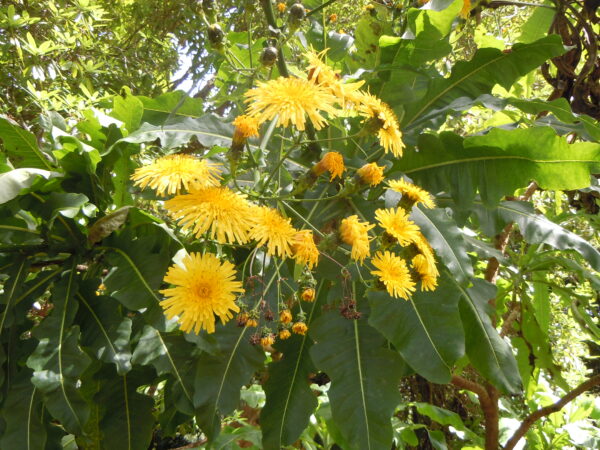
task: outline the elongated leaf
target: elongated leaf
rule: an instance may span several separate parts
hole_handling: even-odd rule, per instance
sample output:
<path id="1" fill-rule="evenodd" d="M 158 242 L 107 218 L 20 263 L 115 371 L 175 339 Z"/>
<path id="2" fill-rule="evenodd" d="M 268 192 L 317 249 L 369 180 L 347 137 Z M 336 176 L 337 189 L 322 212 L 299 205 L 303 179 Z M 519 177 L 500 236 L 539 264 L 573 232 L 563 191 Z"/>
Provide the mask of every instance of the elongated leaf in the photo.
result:
<path id="1" fill-rule="evenodd" d="M 464 291 L 460 304 L 460 311 L 465 333 L 465 342 L 466 352 L 471 363 L 479 372 L 483 376 L 504 393 L 515 394 L 520 392 L 522 388 L 521 380 L 518 369 L 517 362 L 510 347 L 500 336 L 492 324 L 490 317 L 490 312 L 488 301 L 496 296 L 496 287 L 482 279 L 473 279 L 473 286 L 466 290 L 459 288 Z"/>
<path id="2" fill-rule="evenodd" d="M 457 281 L 461 284 L 467 284 L 473 275 L 473 269 L 471 261 L 467 253 L 467 245 L 460 230 L 454 222 L 443 209 L 434 209 L 430 210 L 417 208 L 413 208 L 411 214 L 412 220 L 418 225 L 425 236 L 435 250 L 436 254 L 451 272 Z"/>
<path id="3" fill-rule="evenodd" d="M 170 374 L 172 376 L 168 385 L 167 396 L 173 397 L 173 402 L 180 411 L 190 415 L 194 415 L 193 397 L 196 356 L 198 352 L 195 346 L 187 341 L 180 335 L 163 335 L 157 330 L 150 326 L 145 326 L 133 355 L 133 364 L 153 365 L 159 375 Z"/>
<path id="4" fill-rule="evenodd" d="M 394 351 L 384 347 L 385 339 L 367 323 L 364 316 L 359 320 L 350 320 L 343 317 L 336 311 L 325 313 L 314 323 L 309 332 L 311 337 L 316 341 L 310 352 L 317 368 L 326 372 L 331 379 L 331 385 L 328 391 L 333 420 L 352 449 L 368 450 L 377 449 L 389 449 L 392 442 L 391 416 L 400 399 L 397 386 L 402 374 L 402 361 Z"/>
<path id="5" fill-rule="evenodd" d="M 428 403 L 417 402 L 415 405 L 419 414 L 425 415 L 441 425 L 449 425 L 460 431 L 464 432 L 468 437 L 470 439 L 478 443 L 482 441 L 481 437 L 471 430 L 467 428 L 460 416 L 456 413 L 440 407 L 438 407 Z"/>
<path id="6" fill-rule="evenodd" d="M 556 135 L 555 131 L 546 127 L 506 130 L 494 129 L 485 136 L 476 136 L 464 139 L 453 133 L 444 132 L 439 135 L 424 134 L 419 137 L 419 152 L 412 152 L 396 163 L 395 168 L 407 174 L 432 192 L 446 191 L 450 193 L 457 205 L 464 209 L 469 209 L 478 191 L 485 205 L 495 206 L 503 195 L 513 195 L 516 189 L 526 186 L 531 180 L 535 180 L 541 188 L 558 190 L 577 189 L 590 186 L 590 173 L 600 172 L 600 145 L 587 142 L 568 144 L 564 138 Z"/>
<path id="7" fill-rule="evenodd" d="M 309 353 L 312 346 L 312 340 L 307 336 L 293 335 L 289 340 L 279 341 L 275 344 L 275 349 L 283 354 L 282 360 L 270 363 L 268 368 L 269 377 L 264 386 L 267 401 L 261 411 L 260 420 L 263 437 L 263 449 L 279 449 L 295 442 L 307 426 L 311 415 L 317 406 L 317 400 L 310 388 L 309 375 L 316 371 Z M 306 323 L 311 328 L 317 301 L 313 303 Z"/>
<path id="8" fill-rule="evenodd" d="M 13 318 L 13 309 L 24 288 L 24 283 L 28 273 L 29 262 L 27 258 L 22 256 L 16 258 L 12 265 L 2 271 L 10 277 L 3 285 L 3 291 L 0 295 L 0 304 L 3 305 L 2 312 L 0 315 L 0 332 L 1 334 L 5 326 L 9 326 L 12 322 Z M 0 385 L 2 385 L 3 373 L 0 373 Z"/>
<path id="9" fill-rule="evenodd" d="M 122 375 L 131 370 L 131 357 L 130 340 L 132 324 L 132 319 L 119 312 L 119 303 L 113 298 L 106 296 L 97 296 L 89 287 L 76 295 L 80 303 L 76 320 L 82 329 L 81 345 L 92 350 L 99 360 L 115 364 L 118 374 Z"/>
<path id="10" fill-rule="evenodd" d="M 473 210 L 485 226 L 486 233 L 492 235 L 509 222 L 516 222 L 525 240 L 530 243 L 535 244 L 543 243 L 560 250 L 573 250 L 579 253 L 596 270 L 600 270 L 600 252 L 587 241 L 574 233 L 549 220 L 544 216 L 535 212 L 533 207 L 529 202 L 513 201 L 507 201 L 500 204 L 496 210 L 490 211 L 486 209 L 480 204 L 475 203 Z"/>
<path id="11" fill-rule="evenodd" d="M 22 190 L 31 187 L 34 182 L 38 177 L 42 177 L 46 179 L 52 178 L 61 175 L 58 173 L 40 169 L 30 168 L 19 168 L 0 174 L 0 204 L 8 202 L 19 195 Z"/>
<path id="12" fill-rule="evenodd" d="M 498 84 L 507 89 L 519 78 L 539 66 L 548 59 L 561 55 L 565 50 L 560 37 L 555 35 L 551 35 L 529 44 L 517 44 L 507 51 L 503 52 L 497 49 L 487 48 L 479 49 L 470 61 L 456 63 L 449 78 L 440 77 L 432 79 L 427 93 L 422 100 L 405 106 L 406 113 L 402 121 L 404 127 L 410 125 L 414 120 L 430 110 L 440 108 L 458 98 L 467 96 L 471 98 L 475 98 L 483 94 L 490 93 L 493 87 Z"/>
<path id="13" fill-rule="evenodd" d="M 21 168 L 32 168 L 52 170 L 53 166 L 46 155 L 42 153 L 38 147 L 36 139 L 34 134 L 20 127 L 15 122 L 0 115 L 0 141 L 2 141 L 2 146 L 6 151 L 14 167 Z"/>
<path id="14" fill-rule="evenodd" d="M 166 93 L 154 98 L 142 96 L 137 97 L 143 104 L 144 108 L 142 122 L 146 122 L 153 125 L 160 125 L 169 119 L 178 119 L 183 117 L 200 118 L 203 114 L 203 108 L 202 101 L 196 98 L 190 97 L 183 91 L 175 91 Z"/>
<path id="15" fill-rule="evenodd" d="M 188 143 L 192 137 L 196 137 L 201 144 L 206 147 L 218 146 L 227 147 L 230 145 L 233 134 L 233 126 L 223 122 L 213 115 L 208 114 L 196 119 L 192 118 L 186 118 L 182 119 L 162 125 L 152 125 L 145 122 L 138 130 L 117 142 L 129 142 L 136 143 L 151 142 L 159 139 L 163 148 L 168 149 L 177 147 Z"/>
<path id="16" fill-rule="evenodd" d="M 79 326 L 71 326 L 77 310 L 77 303 L 74 298 L 78 287 L 74 267 L 64 273 L 62 279 L 54 286 L 52 298 L 54 307 L 51 313 L 32 333 L 39 342 L 36 349 L 28 358 L 27 365 L 34 370 L 32 382 L 44 395 L 45 403 L 47 408 L 53 417 L 60 421 L 63 427 L 69 432 L 76 434 L 80 434 L 89 414 L 89 407 L 78 391 L 78 379 L 90 362 L 89 357 L 78 348 L 79 334 Z"/>
<path id="17" fill-rule="evenodd" d="M 200 412 L 197 417 L 204 433 L 212 440 L 218 434 L 220 426 L 220 416 L 231 413 L 238 405 L 240 388 L 249 381 L 253 373 L 263 365 L 264 353 L 258 348 L 249 343 L 250 332 L 248 328 L 240 328 L 231 320 L 226 326 L 218 327 L 215 334 L 218 350 L 215 355 L 204 353 L 198 361 L 194 387 L 194 405 Z"/>
<path id="18" fill-rule="evenodd" d="M 143 370 L 137 368 L 122 376 L 118 376 L 113 370 L 104 370 L 95 377 L 100 384 L 99 391 L 94 398 L 94 403 L 100 407 L 99 413 L 102 418 L 99 422 L 100 431 L 102 438 L 100 448 L 131 450 L 146 450 L 152 437 L 152 431 L 154 427 L 154 418 L 153 414 L 154 402 L 151 397 L 138 393 L 137 389 L 151 380 Z"/>
<path id="19" fill-rule="evenodd" d="M 465 340 L 458 308 L 458 303 L 462 293 L 446 271 L 442 271 L 437 289 L 433 292 L 416 292 L 410 301 L 390 297 L 386 292 L 371 291 L 367 293 L 372 312 L 368 322 L 386 337 L 396 348 L 406 362 L 418 373 L 432 382 L 442 384 L 450 382 L 452 365 L 464 354 Z"/>
<path id="20" fill-rule="evenodd" d="M 6 400 L 2 406 L 2 418 L 5 423 L 5 428 L 0 437 L 0 448 L 9 449 L 36 450 L 45 448 L 47 437 L 46 429 L 43 419 L 43 406 L 41 393 L 30 381 L 31 374 L 30 370 L 24 370 L 17 383 L 12 384 Z"/>

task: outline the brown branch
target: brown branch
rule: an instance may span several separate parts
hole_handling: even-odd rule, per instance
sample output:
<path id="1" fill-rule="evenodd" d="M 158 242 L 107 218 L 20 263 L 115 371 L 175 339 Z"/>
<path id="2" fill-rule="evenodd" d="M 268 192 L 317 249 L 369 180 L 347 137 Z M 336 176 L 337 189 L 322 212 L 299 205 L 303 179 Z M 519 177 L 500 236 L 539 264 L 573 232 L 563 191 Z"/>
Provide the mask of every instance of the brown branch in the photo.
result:
<path id="1" fill-rule="evenodd" d="M 585 382 L 581 384 L 561 398 L 554 404 L 540 409 L 532 413 L 525 419 L 517 430 L 504 446 L 504 450 L 512 450 L 523 436 L 524 436 L 534 423 L 541 418 L 561 410 L 566 405 L 577 397 L 595 386 L 600 385 L 600 375 L 595 375 Z"/>

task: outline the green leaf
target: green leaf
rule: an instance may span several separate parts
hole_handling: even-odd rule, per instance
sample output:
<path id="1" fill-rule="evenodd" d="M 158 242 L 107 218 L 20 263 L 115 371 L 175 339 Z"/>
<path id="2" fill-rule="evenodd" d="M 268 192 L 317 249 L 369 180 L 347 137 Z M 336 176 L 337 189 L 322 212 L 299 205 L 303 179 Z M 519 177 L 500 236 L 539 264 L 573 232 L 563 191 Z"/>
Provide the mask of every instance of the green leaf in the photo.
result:
<path id="1" fill-rule="evenodd" d="M 109 214 L 101 218 L 89 227 L 88 236 L 89 242 L 93 244 L 99 242 L 121 227 L 127 219 L 131 206 L 124 206 Z"/>
<path id="2" fill-rule="evenodd" d="M 423 99 L 414 103 L 405 105 L 406 113 L 402 121 L 402 126 L 406 127 L 429 110 L 441 108 L 459 97 L 466 97 L 475 98 L 483 94 L 490 93 L 495 85 L 498 84 L 508 90 L 517 80 L 549 59 L 563 54 L 565 50 L 560 37 L 556 35 L 551 35 L 529 44 L 516 44 L 510 50 L 503 52 L 497 49 L 487 48 L 479 49 L 469 62 L 462 61 L 455 63 L 450 77 L 446 78 L 440 76 L 431 80 L 427 93 Z"/>
<path id="3" fill-rule="evenodd" d="M 590 185 L 590 173 L 600 172 L 600 145 L 587 142 L 568 144 L 564 138 L 556 135 L 555 131 L 546 127 L 505 130 L 496 128 L 483 136 L 475 136 L 464 139 L 453 133 L 445 132 L 438 135 L 422 134 L 419 139 L 419 152 L 411 152 L 395 164 L 394 168 L 405 173 L 432 192 L 446 191 L 450 193 L 457 205 L 464 209 L 469 209 L 478 191 L 485 205 L 495 206 L 503 195 L 513 195 L 516 189 L 524 187 L 533 179 L 544 189 L 562 190 L 583 188 Z"/>
<path id="4" fill-rule="evenodd" d="M 139 128 L 143 116 L 144 108 L 142 101 L 137 97 L 130 95 L 123 97 L 118 95 L 113 98 L 113 108 L 110 115 L 122 121 L 128 133 L 132 132 Z"/>
<path id="5" fill-rule="evenodd" d="M 467 253 L 467 245 L 463 238 L 463 234 L 454 221 L 448 215 L 444 209 L 423 209 L 415 207 L 411 213 L 411 219 L 420 227 L 422 232 L 435 250 L 436 254 L 451 272 L 457 281 L 463 285 L 467 284 L 473 275 L 473 269 L 471 261 Z"/>
<path id="6" fill-rule="evenodd" d="M 600 252 L 586 240 L 572 232 L 551 221 L 541 214 L 537 214 L 530 203 L 519 201 L 508 201 L 500 203 L 496 210 L 490 212 L 480 205 L 473 209 L 481 221 L 492 222 L 485 225 L 485 232 L 492 236 L 508 223 L 515 222 L 518 226 L 526 242 L 533 244 L 546 244 L 560 250 L 573 250 L 579 253 L 596 270 L 600 270 Z"/>
<path id="7" fill-rule="evenodd" d="M 101 418 L 99 425 L 102 437 L 101 448 L 108 448 L 132 450 L 147 450 L 150 443 L 155 421 L 153 414 L 154 402 L 151 397 L 138 393 L 137 390 L 140 386 L 148 384 L 151 380 L 141 369 L 135 369 L 122 376 L 117 376 L 111 367 L 111 370 L 104 370 L 95 377 L 100 384 L 99 391 L 94 398 L 94 404 L 99 405 Z"/>
<path id="8" fill-rule="evenodd" d="M 56 172 L 50 172 L 46 170 L 31 168 L 19 168 L 0 174 L 0 204 L 6 203 L 19 195 L 23 189 L 31 187 L 35 180 L 41 177 L 48 179 L 60 176 L 60 174 Z"/>
<path id="9" fill-rule="evenodd" d="M 41 392 L 30 382 L 31 372 L 26 370 L 21 373 L 19 381 L 12 384 L 5 402 L 2 406 L 2 418 L 5 423 L 5 428 L 0 435 L 0 448 L 10 449 L 36 450 L 45 448 L 47 437 L 46 427 L 43 418 L 43 406 Z"/>
<path id="10" fill-rule="evenodd" d="M 368 322 L 386 337 L 396 348 L 406 362 L 418 373 L 432 382 L 444 385 L 450 381 L 452 366 L 464 353 L 464 336 L 458 308 L 458 303 L 462 293 L 446 271 L 442 271 L 437 289 L 432 292 L 416 292 L 410 301 L 390 297 L 386 292 L 369 291 L 367 295 L 372 312 Z"/>
<path id="11" fill-rule="evenodd" d="M 139 129 L 117 142 L 125 142 L 138 143 L 151 142 L 159 139 L 164 150 L 178 147 L 187 144 L 193 137 L 197 138 L 199 143 L 206 147 L 218 146 L 225 147 L 230 147 L 234 129 L 232 125 L 221 121 L 217 116 L 208 114 L 196 119 L 192 118 L 185 118 L 160 126 L 144 123 Z"/>
<path id="12" fill-rule="evenodd" d="M 359 320 L 344 319 L 336 310 L 321 315 L 314 323 L 309 332 L 315 343 L 310 352 L 316 367 L 327 373 L 331 380 L 331 385 L 328 391 L 333 420 L 352 449 L 389 449 L 392 443 L 391 415 L 400 401 L 398 386 L 403 371 L 402 362 L 397 353 L 385 347 L 385 340 L 376 330 L 369 326 L 365 316 Z"/>
<path id="13" fill-rule="evenodd" d="M 45 403 L 47 408 L 53 417 L 60 421 L 63 427 L 69 432 L 76 434 L 80 434 L 89 415 L 89 407 L 82 397 L 78 389 L 78 382 L 81 375 L 90 362 L 89 357 L 78 347 L 79 335 L 79 326 L 71 326 L 77 310 L 77 304 L 74 299 L 77 289 L 77 282 L 75 278 L 75 267 L 64 273 L 62 278 L 53 288 L 52 302 L 54 306 L 52 312 L 32 333 L 39 342 L 37 347 L 27 360 L 27 365 L 34 370 L 32 382 L 44 395 Z"/>
<path id="14" fill-rule="evenodd" d="M 115 364 L 118 374 L 122 375 L 131 370 L 131 356 L 130 341 L 132 325 L 132 320 L 120 312 L 118 302 L 111 297 L 95 295 L 92 285 L 76 294 L 81 305 L 76 320 L 82 329 L 81 345 L 90 349 L 99 360 Z"/>
<path id="15" fill-rule="evenodd" d="M 554 17 L 557 11 L 552 8 L 536 7 L 529 17 L 520 28 L 521 33 L 517 39 L 518 42 L 525 43 L 530 43 L 545 36 L 552 23 Z"/>
<path id="16" fill-rule="evenodd" d="M 3 331 L 5 326 L 11 326 L 13 319 L 13 309 L 24 289 L 24 284 L 28 274 L 28 269 L 30 262 L 28 258 L 24 256 L 18 256 L 9 268 L 4 268 L 2 272 L 10 278 L 3 283 L 3 291 L 0 295 L 0 304 L 4 306 L 0 318 L 0 335 Z M 0 385 L 2 385 L 4 372 L 0 371 Z"/>
<path id="17" fill-rule="evenodd" d="M 438 423 L 445 426 L 451 426 L 457 430 L 465 433 L 468 437 L 470 439 L 477 441 L 481 441 L 480 437 L 466 426 L 460 416 L 456 413 L 440 407 L 435 406 L 431 404 L 422 402 L 416 402 L 415 405 L 419 414 L 426 416 Z"/>
<path id="18" fill-rule="evenodd" d="M 460 304 L 460 311 L 465 333 L 465 342 L 466 352 L 472 365 L 476 368 L 481 375 L 503 392 L 509 394 L 521 393 L 522 385 L 516 360 L 510 347 L 497 332 L 490 319 L 491 309 L 488 304 L 489 300 L 496 297 L 496 287 L 483 279 L 473 279 L 473 286 L 466 290 L 459 288 L 464 292 Z"/>
<path id="19" fill-rule="evenodd" d="M 33 168 L 49 170 L 53 170 L 53 165 L 50 161 L 48 156 L 41 152 L 37 144 L 36 138 L 34 134 L 20 127 L 13 121 L 4 116 L 0 116 L 0 139 L 14 167 L 21 168 Z"/>
<path id="20" fill-rule="evenodd" d="M 249 341 L 251 331 L 247 328 L 239 328 L 233 320 L 226 325 L 217 327 L 215 338 L 217 345 L 217 352 L 213 354 L 203 353 L 198 361 L 194 387 L 194 405 L 199 411 L 197 418 L 204 433 L 212 440 L 218 435 L 220 426 L 220 416 L 229 414 L 238 406 L 240 394 L 240 388 L 250 380 L 253 373 L 263 366 L 264 354 L 260 348 L 252 345 Z"/>
<path id="21" fill-rule="evenodd" d="M 263 387 L 266 395 L 266 402 L 261 411 L 260 421 L 263 438 L 263 449 L 278 449 L 292 444 L 297 440 L 308 425 L 310 417 L 317 406 L 318 402 L 310 387 L 309 375 L 316 372 L 315 368 L 309 353 L 312 346 L 312 340 L 306 335 L 294 335 L 287 340 L 278 342 L 273 346 L 284 355 L 279 361 L 270 363 L 268 367 L 269 378 Z M 312 305 L 306 322 L 310 329 L 316 305 L 320 302 L 316 301 Z"/>
<path id="22" fill-rule="evenodd" d="M 193 397 L 196 356 L 197 350 L 195 346 L 186 341 L 182 335 L 163 335 L 156 329 L 147 325 L 144 329 L 134 352 L 132 360 L 133 364 L 151 365 L 155 368 L 158 375 L 170 374 L 172 377 L 168 384 L 168 390 L 166 395 L 173 398 L 173 402 L 179 411 L 192 416 L 194 412 Z"/>
<path id="23" fill-rule="evenodd" d="M 189 117 L 199 119 L 203 114 L 203 105 L 201 100 L 188 96 L 184 91 L 175 91 L 166 93 L 154 98 L 142 96 L 137 97 L 143 104 L 144 109 L 141 121 L 154 125 L 159 125 L 164 123 L 170 118 L 175 119 Z"/>

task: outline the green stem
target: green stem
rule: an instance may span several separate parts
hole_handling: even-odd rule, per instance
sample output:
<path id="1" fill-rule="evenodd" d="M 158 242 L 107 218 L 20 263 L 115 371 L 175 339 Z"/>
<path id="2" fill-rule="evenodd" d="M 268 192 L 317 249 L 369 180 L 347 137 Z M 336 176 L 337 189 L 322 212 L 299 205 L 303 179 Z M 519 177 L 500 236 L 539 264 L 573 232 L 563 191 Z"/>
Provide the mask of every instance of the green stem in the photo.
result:
<path id="1" fill-rule="evenodd" d="M 310 11 L 306 16 L 308 17 L 318 12 L 337 1 L 338 0 L 329 0 L 327 1 L 316 8 Z"/>

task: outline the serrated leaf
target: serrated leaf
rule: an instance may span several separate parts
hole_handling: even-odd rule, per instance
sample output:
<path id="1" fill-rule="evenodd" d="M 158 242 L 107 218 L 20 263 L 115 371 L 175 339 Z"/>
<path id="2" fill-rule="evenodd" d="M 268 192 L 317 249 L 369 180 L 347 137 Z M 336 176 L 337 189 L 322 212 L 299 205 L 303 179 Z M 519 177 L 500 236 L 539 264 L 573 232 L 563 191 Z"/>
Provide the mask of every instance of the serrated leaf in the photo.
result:
<path id="1" fill-rule="evenodd" d="M 122 375 L 131 370 L 131 356 L 130 341 L 132 326 L 132 319 L 119 312 L 119 303 L 111 297 L 96 295 L 90 287 L 76 294 L 80 304 L 76 320 L 82 329 L 81 345 L 90 349 L 99 360 L 115 364 L 118 375 Z"/>
<path id="2" fill-rule="evenodd" d="M 89 414 L 89 407 L 78 391 L 78 379 L 90 362 L 89 357 L 78 347 L 79 335 L 79 326 L 71 326 L 77 310 L 77 303 L 74 297 L 78 288 L 74 267 L 64 273 L 62 279 L 56 283 L 53 290 L 52 301 L 54 306 L 51 314 L 31 333 L 39 342 L 36 349 L 27 360 L 27 366 L 34 370 L 32 382 L 44 395 L 45 403 L 47 408 L 53 417 L 60 421 L 63 427 L 69 432 L 76 434 L 80 434 Z"/>
<path id="3" fill-rule="evenodd" d="M 310 352 L 316 367 L 326 373 L 331 378 L 331 385 L 328 391 L 333 420 L 352 449 L 368 450 L 377 449 L 389 449 L 392 443 L 391 415 L 400 401 L 398 383 L 402 374 L 402 362 L 397 353 L 385 347 L 385 339 L 367 323 L 365 315 L 359 320 L 348 320 L 336 311 L 325 313 L 315 321 L 309 332 L 315 343 Z"/>
<path id="4" fill-rule="evenodd" d="M 226 325 L 216 329 L 215 338 L 217 345 L 217 351 L 214 355 L 206 353 L 202 354 L 198 361 L 194 387 L 194 405 L 199 411 L 197 418 L 204 433 L 212 440 L 218 435 L 220 426 L 220 416 L 229 414 L 238 406 L 240 394 L 240 388 L 249 381 L 253 373 L 263 366 L 264 354 L 258 346 L 253 346 L 249 341 L 251 331 L 247 328 L 239 328 L 233 320 Z"/>
<path id="5" fill-rule="evenodd" d="M 428 190 L 436 193 L 442 191 L 449 192 L 458 206 L 464 209 L 470 208 L 478 191 L 484 204 L 493 207 L 504 195 L 512 195 L 516 189 L 524 187 L 533 179 L 541 188 L 558 190 L 577 189 L 589 186 L 591 173 L 600 172 L 600 144 L 585 142 L 569 144 L 550 127 L 539 127 L 524 129 L 504 130 L 495 128 L 484 136 L 475 136 L 464 139 L 449 131 L 439 135 L 423 134 L 419 137 L 419 152 L 411 152 L 395 164 L 395 169 L 404 172 Z"/>
<path id="6" fill-rule="evenodd" d="M 0 116 L 0 140 L 10 159 L 14 167 L 21 168 L 32 168 L 49 170 L 53 170 L 53 165 L 45 154 L 40 151 L 34 134 L 20 127 L 13 121 L 3 116 Z"/>
<path id="7" fill-rule="evenodd" d="M 455 64 L 449 78 L 440 77 L 431 80 L 427 94 L 422 100 L 405 106 L 406 112 L 402 120 L 402 126 L 406 127 L 429 110 L 442 108 L 457 98 L 467 96 L 471 98 L 475 98 L 483 94 L 490 93 L 497 83 L 508 90 L 517 79 L 538 67 L 548 59 L 561 55 L 565 50 L 561 38 L 556 35 L 551 35 L 529 44 L 516 44 L 510 50 L 503 52 L 497 49 L 483 48 L 478 50 L 469 62 L 461 61 Z"/>
<path id="8" fill-rule="evenodd" d="M 266 395 L 266 402 L 261 411 L 260 421 L 263 438 L 262 443 L 264 449 L 278 449 L 292 444 L 297 440 L 308 425 L 310 417 L 317 406 L 317 399 L 310 388 L 309 375 L 316 371 L 309 353 L 312 346 L 312 340 L 306 335 L 294 335 L 287 340 L 275 342 L 274 348 L 284 355 L 279 361 L 270 363 L 268 367 L 269 378 L 263 387 Z M 312 305 L 306 323 L 311 329 L 317 300 Z"/>
<path id="9" fill-rule="evenodd" d="M 458 308 L 458 303 L 462 293 L 446 271 L 442 271 L 437 289 L 432 292 L 416 292 L 410 301 L 390 297 L 386 292 L 369 291 L 367 295 L 371 309 L 370 324 L 381 333 L 393 344 L 407 364 L 411 366 L 416 372 L 434 383 L 445 384 L 450 381 L 452 366 L 464 353 L 465 338 Z"/>
<path id="10" fill-rule="evenodd" d="M 0 174 L 0 204 L 6 203 L 19 195 L 22 190 L 31 187 L 35 180 L 41 177 L 48 179 L 60 176 L 60 173 L 50 171 L 32 168 L 19 168 Z"/>
<path id="11" fill-rule="evenodd" d="M 415 206 L 411 212 L 411 219 L 420 227 L 422 232 L 434 249 L 438 257 L 450 270 L 457 281 L 461 284 L 467 284 L 473 275 L 473 269 L 471 261 L 467 253 L 467 245 L 463 238 L 463 234 L 456 224 L 448 215 L 444 209 L 421 209 Z"/>
<path id="12" fill-rule="evenodd" d="M 150 326 L 145 326 L 134 352 L 132 360 L 134 364 L 147 365 L 153 365 L 158 375 L 171 374 L 172 378 L 168 385 L 167 395 L 173 397 L 173 403 L 183 414 L 194 415 L 193 396 L 196 355 L 197 351 L 195 346 L 187 341 L 180 335 L 163 335 L 157 330 Z"/>
<path id="13" fill-rule="evenodd" d="M 125 142 L 138 143 L 151 142 L 159 139 L 164 150 L 178 147 L 187 144 L 192 137 L 196 137 L 199 143 L 206 147 L 210 147 L 214 146 L 229 147 L 234 130 L 232 125 L 221 121 L 217 116 L 208 114 L 198 118 L 185 118 L 162 125 L 153 125 L 145 123 L 133 133 L 117 142 Z"/>
<path id="14" fill-rule="evenodd" d="M 493 326 L 490 317 L 490 308 L 488 304 L 489 300 L 496 297 L 496 286 L 482 279 L 473 279 L 473 285 L 470 289 L 459 288 L 464 292 L 460 304 L 460 311 L 465 333 L 465 346 L 467 355 L 471 363 L 482 376 L 503 392 L 509 394 L 516 394 L 522 391 L 522 383 L 518 369 L 517 362 L 511 348 L 502 338 Z"/>
<path id="15" fill-rule="evenodd" d="M 9 449 L 36 450 L 45 448 L 47 437 L 46 428 L 43 418 L 43 406 L 41 393 L 30 381 L 31 371 L 23 371 L 18 382 L 12 384 L 6 400 L 2 406 L 2 418 L 5 423 L 5 427 L 0 436 L 0 448 Z"/>

